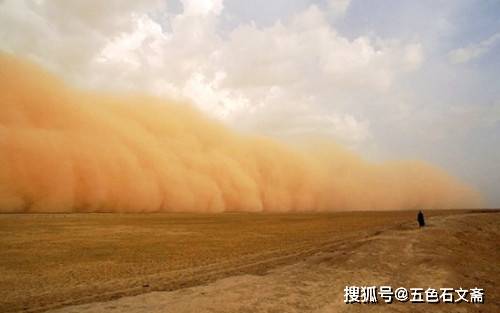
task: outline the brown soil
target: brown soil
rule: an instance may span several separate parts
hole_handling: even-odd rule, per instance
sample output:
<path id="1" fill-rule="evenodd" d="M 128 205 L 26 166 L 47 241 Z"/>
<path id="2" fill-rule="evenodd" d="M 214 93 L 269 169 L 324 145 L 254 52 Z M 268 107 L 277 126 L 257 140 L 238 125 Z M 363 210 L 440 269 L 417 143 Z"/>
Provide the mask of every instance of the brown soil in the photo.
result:
<path id="1" fill-rule="evenodd" d="M 63 312 L 99 311 L 164 312 L 189 312 L 270 312 L 274 310 L 284 312 L 318 311 L 331 312 L 365 310 L 372 306 L 343 304 L 343 288 L 347 285 L 375 285 L 388 284 L 410 287 L 481 287 L 487 290 L 487 303 L 478 307 L 485 312 L 492 306 L 498 308 L 494 284 L 498 276 L 499 214 L 467 214 L 463 212 L 435 211 L 426 215 L 441 215 L 430 220 L 430 228 L 418 229 L 415 225 L 415 212 L 353 212 L 326 214 L 257 214 L 232 213 L 214 215 L 194 214 L 68 214 L 0 215 L 0 312 L 34 312 L 78 304 L 122 298 L 115 301 L 66 307 Z M 392 309 L 418 311 L 412 304 L 392 304 Z M 477 307 L 469 304 L 452 306 L 465 312 Z"/>

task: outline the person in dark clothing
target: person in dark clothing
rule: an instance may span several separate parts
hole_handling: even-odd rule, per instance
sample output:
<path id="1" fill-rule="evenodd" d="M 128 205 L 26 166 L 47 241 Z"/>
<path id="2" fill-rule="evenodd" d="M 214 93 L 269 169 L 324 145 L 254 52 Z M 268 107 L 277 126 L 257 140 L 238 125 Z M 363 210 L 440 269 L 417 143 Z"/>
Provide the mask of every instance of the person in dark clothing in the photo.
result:
<path id="1" fill-rule="evenodd" d="M 417 216 L 417 220 L 420 227 L 424 227 L 425 225 L 425 221 L 423 212 L 420 210 Z"/>

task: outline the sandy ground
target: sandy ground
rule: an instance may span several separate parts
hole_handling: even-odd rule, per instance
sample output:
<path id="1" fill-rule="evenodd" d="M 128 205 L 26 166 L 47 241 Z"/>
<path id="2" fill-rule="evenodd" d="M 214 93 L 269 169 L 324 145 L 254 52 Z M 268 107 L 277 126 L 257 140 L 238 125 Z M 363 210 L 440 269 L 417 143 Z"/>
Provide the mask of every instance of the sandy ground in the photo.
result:
<path id="1" fill-rule="evenodd" d="M 165 292 L 153 292 L 114 300 L 67 307 L 52 311 L 52 313 L 91 312 L 129 312 L 134 313 L 149 312 L 304 312 L 500 312 L 500 299 L 496 284 L 500 276 L 500 213 L 464 214 L 429 218 L 429 227 L 419 229 L 411 222 L 384 229 L 374 234 L 362 234 L 349 240 L 335 242 L 293 264 L 280 266 L 259 275 L 237 275 L 217 280 L 207 284 Z M 343 288 L 347 285 L 383 285 L 415 287 L 485 288 L 485 304 L 414 304 L 410 303 L 384 304 L 343 304 Z"/>
<path id="2" fill-rule="evenodd" d="M 335 241 L 362 231 L 378 230 L 385 225 L 397 223 L 414 216 L 413 212 L 348 212 L 328 214 L 259 214 L 235 213 L 213 214 L 177 214 L 173 213 L 157 214 L 14 214 L 0 215 L 0 312 L 38 312 L 67 305 L 101 301 L 158 290 L 165 291 L 203 284 L 221 278 L 243 273 L 254 274 L 262 273 L 275 266 L 295 262 L 301 257 L 321 249 L 324 242 Z"/>
<path id="3" fill-rule="evenodd" d="M 399 211 L 395 212 L 366 212 L 274 214 L 264 213 L 255 214 L 241 213 L 207 214 L 194 213 L 126 214 L 0 214 L 0 312 L 40 312 L 70 305 L 108 300 L 155 291 L 169 291 L 204 284 L 226 277 L 244 274 L 262 274 L 273 268 L 287 264 L 294 264 L 306 257 L 349 238 L 363 236 L 415 218 L 415 212 Z M 461 211 L 428 211 L 427 215 L 446 214 L 456 214 Z"/>

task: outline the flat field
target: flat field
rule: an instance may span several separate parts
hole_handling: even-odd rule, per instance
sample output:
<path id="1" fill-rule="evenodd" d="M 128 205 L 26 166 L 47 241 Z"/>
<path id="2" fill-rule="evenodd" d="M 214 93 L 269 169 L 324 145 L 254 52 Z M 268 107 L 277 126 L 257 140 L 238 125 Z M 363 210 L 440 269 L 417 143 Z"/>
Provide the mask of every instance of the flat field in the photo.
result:
<path id="1" fill-rule="evenodd" d="M 212 283 L 222 278 L 246 274 L 251 275 L 263 275 L 280 266 L 293 264 L 311 257 L 322 251 L 333 250 L 341 246 L 353 251 L 362 243 L 353 239 L 380 235 L 386 230 L 405 223 L 414 227 L 416 211 L 399 211 L 395 212 L 359 212 L 292 214 L 243 213 L 201 214 L 174 213 L 164 214 L 0 214 L 0 312 L 36 312 L 59 308 L 70 305 L 110 300 L 155 291 L 170 291 Z M 465 211 L 427 211 L 426 216 L 462 214 Z"/>

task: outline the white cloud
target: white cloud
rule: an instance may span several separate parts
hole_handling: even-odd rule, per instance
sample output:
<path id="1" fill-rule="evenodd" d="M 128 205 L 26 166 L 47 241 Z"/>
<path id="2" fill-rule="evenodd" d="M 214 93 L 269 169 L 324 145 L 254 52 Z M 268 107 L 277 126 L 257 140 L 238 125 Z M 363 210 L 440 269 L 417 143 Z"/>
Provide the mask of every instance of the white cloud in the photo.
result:
<path id="1" fill-rule="evenodd" d="M 471 44 L 465 47 L 456 49 L 449 52 L 448 56 L 450 61 L 455 64 L 466 63 L 472 60 L 476 59 L 480 57 L 486 53 L 496 44 L 500 41 L 500 32 L 499 32 L 480 42 L 479 43 Z"/>
<path id="2" fill-rule="evenodd" d="M 380 40 L 363 37 L 351 40 L 340 35 L 329 25 L 324 14 L 314 5 L 291 20 L 284 23 L 277 23 L 271 27 L 260 29 L 253 25 L 242 25 L 230 33 L 229 40 L 220 49 L 220 66 L 228 72 L 227 85 L 233 88 L 250 88 L 272 86 L 276 85 L 293 87 L 314 88 L 320 84 L 329 83 L 328 92 L 337 89 L 361 87 L 377 90 L 383 90 L 391 86 L 394 78 L 408 71 L 415 70 L 421 64 L 423 57 L 419 44 Z"/>
<path id="3" fill-rule="evenodd" d="M 184 8 L 184 14 L 190 16 L 194 16 L 214 14 L 219 15 L 223 8 L 223 0 L 182 0 Z"/>
<path id="4" fill-rule="evenodd" d="M 160 25 L 153 21 L 148 17 L 144 15 L 132 15 L 131 20 L 136 27 L 131 32 L 117 36 L 106 44 L 95 59 L 97 62 L 106 63 L 125 63 L 121 65 L 128 66 L 135 70 L 139 70 L 144 61 L 152 66 L 161 65 L 161 60 L 157 58 L 161 52 L 161 48 L 162 41 L 168 40 L 168 34 L 164 34 Z M 146 59 L 142 58 L 140 54 L 145 54 Z M 147 41 L 147 45 L 143 44 Z"/>
<path id="5" fill-rule="evenodd" d="M 350 4 L 351 0 L 328 0 L 329 9 L 330 9 L 332 15 L 337 18 L 344 16 Z"/>
<path id="6" fill-rule="evenodd" d="M 7 1 L 1 4 L 0 17 L 3 48 L 39 59 L 70 79 L 86 86 L 104 88 L 146 90 L 160 95 L 191 100 L 205 111 L 241 128 L 251 128 L 274 134 L 313 132 L 332 135 L 347 143 L 359 143 L 370 137 L 369 122 L 353 113 L 356 97 L 350 96 L 362 90 L 364 94 L 388 94 L 397 79 L 406 73 L 418 69 L 423 59 L 421 45 L 416 42 L 407 42 L 362 36 L 352 40 L 342 36 L 329 24 L 327 14 L 314 5 L 290 18 L 263 28 L 250 24 L 240 25 L 222 36 L 217 28 L 218 20 L 224 8 L 223 1 L 182 0 L 184 11 L 178 14 L 162 14 L 167 20 L 156 20 L 151 13 L 168 10 L 161 1 L 148 1 L 139 3 L 132 1 L 91 2 L 92 1 L 50 1 L 39 5 L 33 2 Z M 348 1 L 331 1 L 332 8 L 344 13 L 349 5 Z M 31 14 L 30 23 L 26 23 L 26 14 Z"/>
<path id="7" fill-rule="evenodd" d="M 0 3 L 0 49 L 28 56 L 70 79 L 84 81 L 94 79 L 88 76 L 88 66 L 91 59 L 109 42 L 121 34 L 132 31 L 134 27 L 134 18 L 149 12 L 165 9 L 165 3 L 160 0 L 135 1 L 131 0 L 90 1 L 82 0 L 66 1 L 62 0 L 46 1 L 26 1 L 6 0 Z"/>
<path id="8" fill-rule="evenodd" d="M 198 105 L 199 108 L 217 118 L 224 120 L 229 118 L 236 111 L 240 111 L 247 110 L 249 106 L 249 100 L 244 96 L 229 89 L 220 88 L 219 84 L 225 77 L 225 73 L 221 72 L 217 72 L 213 80 L 208 82 L 204 75 L 200 73 L 193 74 L 189 80 L 185 84 L 182 90 L 182 95 Z"/>

